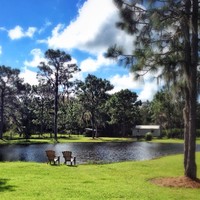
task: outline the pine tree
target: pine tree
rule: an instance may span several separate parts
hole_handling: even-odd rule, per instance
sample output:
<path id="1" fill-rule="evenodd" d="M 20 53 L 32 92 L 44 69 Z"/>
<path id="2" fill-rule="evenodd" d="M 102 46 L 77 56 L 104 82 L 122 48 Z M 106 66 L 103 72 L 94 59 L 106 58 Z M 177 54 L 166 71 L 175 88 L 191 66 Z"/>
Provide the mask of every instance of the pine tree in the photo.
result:
<path id="1" fill-rule="evenodd" d="M 130 67 L 130 70 L 134 73 L 136 78 L 140 77 L 149 72 L 160 72 L 158 78 L 163 78 L 166 82 L 166 84 L 172 85 L 181 84 L 184 89 L 185 106 L 184 111 L 184 142 L 184 162 L 185 176 L 196 179 L 197 175 L 197 169 L 195 159 L 196 133 L 196 113 L 197 91 L 197 76 L 198 54 L 198 28 L 199 18 L 198 13 L 199 5 L 198 0 L 148 0 L 144 1 L 140 0 L 114 0 L 114 2 L 119 9 L 122 21 L 117 23 L 117 27 L 133 35 L 134 47 L 134 51 L 129 55 L 125 55 L 122 48 L 116 46 L 110 47 L 106 55 L 108 57 L 120 58 L 121 62 Z"/>

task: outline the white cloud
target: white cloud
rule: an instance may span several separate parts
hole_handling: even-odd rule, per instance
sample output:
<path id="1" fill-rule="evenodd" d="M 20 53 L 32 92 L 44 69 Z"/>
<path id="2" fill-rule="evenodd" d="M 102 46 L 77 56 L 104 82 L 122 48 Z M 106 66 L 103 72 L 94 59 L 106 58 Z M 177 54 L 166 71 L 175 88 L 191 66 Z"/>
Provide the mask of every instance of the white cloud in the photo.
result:
<path id="1" fill-rule="evenodd" d="M 37 85 L 38 83 L 38 81 L 36 77 L 37 75 L 37 73 L 27 69 L 26 67 L 23 72 L 20 73 L 20 77 L 23 78 L 25 83 L 29 83 L 31 85 Z"/>
<path id="2" fill-rule="evenodd" d="M 154 94 L 158 91 L 160 87 L 155 80 L 151 82 L 150 81 L 146 82 L 144 82 L 144 85 L 141 91 L 138 95 L 138 99 L 142 101 L 147 101 L 147 100 L 151 101 L 153 98 Z"/>
<path id="3" fill-rule="evenodd" d="M 62 48 L 68 50 L 78 49 L 78 50 L 87 52 L 92 55 L 80 63 L 81 73 L 78 74 L 82 77 L 84 73 L 88 73 L 95 72 L 104 66 L 112 65 L 111 60 L 103 58 L 103 53 L 105 53 L 109 47 L 115 44 L 123 47 L 126 53 L 131 53 L 133 49 L 133 36 L 127 35 L 124 31 L 117 29 L 115 25 L 120 19 L 117 7 L 113 4 L 113 0 L 87 0 L 79 9 L 78 15 L 69 25 L 59 24 L 52 30 L 52 35 L 45 40 L 41 40 L 37 42 L 43 43 L 47 43 L 49 48 Z M 109 80 L 114 86 L 112 93 L 119 91 L 122 89 L 129 89 L 138 92 L 140 100 L 152 99 L 153 95 L 154 95 L 158 88 L 156 81 L 152 81 L 149 75 L 145 76 L 143 82 L 139 81 L 134 81 L 133 77 L 130 73 L 126 75 L 119 75 L 119 74 L 112 76 Z"/>
<path id="4" fill-rule="evenodd" d="M 126 34 L 122 31 L 116 28 L 115 23 L 119 20 L 118 11 L 112 0 L 87 0 L 79 10 L 77 18 L 73 21 L 66 27 L 62 24 L 58 24 L 52 31 L 52 36 L 46 40 L 50 48 L 60 48 L 71 49 L 76 48 L 80 50 L 83 50 L 92 54 L 96 55 L 106 51 L 108 47 L 116 43 L 120 45 L 126 46 L 126 49 L 132 48 L 132 43 L 133 37 Z"/>
<path id="5" fill-rule="evenodd" d="M 27 31 L 25 32 L 24 33 L 25 38 L 26 36 L 32 38 L 37 29 L 38 28 L 33 27 L 29 27 Z"/>
<path id="6" fill-rule="evenodd" d="M 18 26 L 15 27 L 15 28 L 8 30 L 8 34 L 11 39 L 13 40 L 20 39 L 24 37 L 28 37 L 32 38 L 37 29 L 38 28 L 33 27 L 29 27 L 25 32 L 22 27 Z"/>
<path id="7" fill-rule="evenodd" d="M 2 46 L 0 46 L 0 56 L 2 53 Z"/>
<path id="8" fill-rule="evenodd" d="M 39 44 L 46 44 L 46 40 L 45 39 L 42 39 L 35 41 Z"/>
<path id="9" fill-rule="evenodd" d="M 97 71 L 102 67 L 106 66 L 113 65 L 113 60 L 105 59 L 103 55 L 107 50 L 109 46 L 116 44 L 121 45 L 125 47 L 126 52 L 132 51 L 133 43 L 133 37 L 128 35 L 122 31 L 116 28 L 115 24 L 119 19 L 118 11 L 112 0 L 87 0 L 80 8 L 78 12 L 78 16 L 67 26 L 63 24 L 58 24 L 52 31 L 52 35 L 45 40 L 39 40 L 38 43 L 47 43 L 49 48 L 55 48 L 53 49 L 62 48 L 68 50 L 78 49 L 78 50 L 87 52 L 92 55 L 80 63 L 81 74 L 79 73 L 80 77 L 83 77 L 85 73 L 92 73 Z"/>
<path id="10" fill-rule="evenodd" d="M 17 26 L 13 29 L 9 30 L 9 36 L 12 40 L 21 38 L 21 36 L 22 38 L 24 34 L 23 33 L 23 29 L 19 26 Z"/>
<path id="11" fill-rule="evenodd" d="M 134 78 L 132 74 L 130 73 L 126 75 L 118 75 L 120 74 L 115 75 L 110 78 L 109 77 L 109 81 L 110 81 L 113 86 L 114 84 L 114 89 L 109 93 L 114 93 L 119 91 L 123 89 L 135 90 L 138 89 L 142 88 L 141 82 L 137 81 L 134 81 Z"/>
<path id="12" fill-rule="evenodd" d="M 148 74 L 144 75 L 143 79 L 138 80 L 134 80 L 133 74 L 130 73 L 126 75 L 122 75 L 122 76 L 118 74 L 110 78 L 109 81 L 114 85 L 114 89 L 111 91 L 109 92 L 112 94 L 119 91 L 123 89 L 128 89 L 133 91 L 137 93 L 138 95 L 138 100 L 146 101 L 147 100 L 151 101 L 153 97 L 156 92 L 162 87 L 163 83 L 162 81 L 159 85 L 156 78 L 152 78 L 155 77 L 151 74 Z"/>
<path id="13" fill-rule="evenodd" d="M 59 24 L 52 30 L 52 35 L 45 40 L 44 39 L 36 41 L 39 43 L 47 43 L 49 48 L 53 48 L 55 49 L 59 48 L 69 50 L 77 49 L 81 51 L 84 51 L 92 55 L 80 63 L 81 74 L 79 73 L 80 77 L 83 77 L 83 74 L 95 72 L 104 66 L 113 65 L 113 60 L 105 59 L 103 55 L 107 50 L 109 46 L 116 44 L 124 46 L 126 53 L 132 51 L 133 45 L 133 37 L 128 35 L 122 31 L 116 28 L 115 24 L 120 20 L 117 7 L 113 4 L 113 0 L 87 0 L 79 9 L 77 17 L 72 21 L 71 21 L 69 25 Z"/>
<path id="14" fill-rule="evenodd" d="M 39 35 L 40 34 L 43 33 L 46 29 L 47 28 L 53 24 L 51 22 L 47 20 L 43 26 L 43 27 L 38 30 Z"/>
<path id="15" fill-rule="evenodd" d="M 159 74 L 160 74 L 162 70 L 160 68 L 158 71 L 154 73 L 150 73 L 150 72 L 144 75 L 143 78 L 143 85 L 142 89 L 138 95 L 139 96 L 138 98 L 143 101 L 149 100 L 150 101 L 152 100 L 155 93 L 163 87 L 164 84 L 165 86 L 164 80 L 159 80 L 159 82 L 157 78 Z"/>
<path id="16" fill-rule="evenodd" d="M 33 57 L 34 58 L 30 61 L 24 61 L 24 65 L 30 67 L 35 67 L 39 66 L 40 62 L 45 61 L 44 57 L 43 56 L 43 52 L 39 49 L 33 49 L 30 53 Z"/>
<path id="17" fill-rule="evenodd" d="M 90 57 L 84 60 L 80 63 L 80 67 L 81 71 L 85 73 L 86 72 L 90 73 L 93 72 L 97 71 L 100 67 L 105 66 L 107 66 L 111 64 L 111 60 L 107 59 L 102 55 L 100 55 L 102 54 L 98 55 L 96 59 Z"/>
<path id="18" fill-rule="evenodd" d="M 0 27 L 0 31 L 6 31 L 8 30 L 4 27 Z"/>
<path id="19" fill-rule="evenodd" d="M 89 72 L 87 73 L 92 72 L 96 71 L 99 66 L 97 65 L 96 60 L 93 59 L 89 57 L 90 58 L 88 58 L 81 62 L 80 67 L 81 71 L 84 72 Z"/>

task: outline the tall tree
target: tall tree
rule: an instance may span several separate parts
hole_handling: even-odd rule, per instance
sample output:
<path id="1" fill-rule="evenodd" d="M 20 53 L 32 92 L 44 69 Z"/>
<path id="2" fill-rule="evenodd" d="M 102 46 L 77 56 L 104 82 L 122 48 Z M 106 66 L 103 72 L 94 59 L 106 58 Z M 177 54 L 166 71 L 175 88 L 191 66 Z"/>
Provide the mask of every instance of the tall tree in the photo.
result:
<path id="1" fill-rule="evenodd" d="M 17 127 L 20 134 L 23 134 L 24 138 L 29 139 L 31 135 L 35 130 L 35 127 L 33 121 L 35 119 L 35 115 L 34 111 L 35 107 L 34 100 L 34 95 L 32 91 L 32 86 L 28 84 L 24 84 L 23 87 L 23 89 L 20 95 L 18 95 L 18 112 L 16 113 L 16 117 L 15 122 Z"/>
<path id="2" fill-rule="evenodd" d="M 85 109 L 85 111 L 90 113 L 91 117 L 91 124 L 93 131 L 92 137 L 94 138 L 98 133 L 97 129 L 99 124 L 103 124 L 103 122 L 102 117 L 103 119 L 102 111 L 102 107 L 105 103 L 108 97 L 108 96 L 107 92 L 113 89 L 113 87 L 108 80 L 102 79 L 90 74 L 86 77 L 85 82 L 79 82 L 78 87 L 79 88 L 78 95 L 79 99 L 81 103 Z"/>
<path id="3" fill-rule="evenodd" d="M 54 121 L 50 119 L 53 117 L 51 116 L 53 104 L 53 97 L 50 85 L 46 84 L 40 82 L 38 85 L 36 85 L 32 86 L 35 108 L 34 112 L 37 117 L 34 121 L 34 124 L 40 126 L 40 134 L 44 133 L 43 132 L 48 130 L 48 127 L 52 126 L 52 123 L 49 121 Z"/>
<path id="4" fill-rule="evenodd" d="M 173 91 L 172 89 L 170 90 L 167 88 L 163 88 L 162 90 L 157 92 L 154 96 L 152 101 L 151 102 L 150 106 L 152 115 L 152 120 L 157 124 L 161 125 L 162 128 L 171 130 L 173 128 L 183 128 L 182 124 L 180 121 L 181 119 L 181 122 L 183 117 L 182 114 L 183 104 L 181 96 L 176 96 L 176 101 L 174 98 L 175 95 L 171 92 L 169 91 Z"/>
<path id="5" fill-rule="evenodd" d="M 152 115 L 150 107 L 150 103 L 148 100 L 144 102 L 142 102 L 142 104 L 139 109 L 139 117 L 140 121 L 139 119 L 139 124 L 148 124 L 146 125 L 152 124 L 152 120 L 151 113 Z"/>
<path id="6" fill-rule="evenodd" d="M 9 115 L 9 109 L 10 111 L 13 109 L 10 109 L 12 105 L 14 102 L 14 100 L 19 92 L 22 85 L 23 80 L 19 78 L 19 76 L 20 70 L 16 69 L 11 69 L 13 68 L 9 67 L 2 65 L 4 66 L 0 66 L 0 138 L 1 140 L 3 136 L 4 124 L 5 114 L 5 110 L 7 110 L 6 115 Z"/>
<path id="7" fill-rule="evenodd" d="M 110 123 L 115 125 L 118 131 L 121 131 L 122 135 L 121 133 L 122 136 L 127 136 L 129 131 L 130 134 L 132 127 L 137 123 L 139 111 L 138 106 L 141 105 L 141 101 L 137 101 L 137 94 L 134 92 L 129 91 L 131 90 L 125 89 L 127 90 L 122 90 L 113 94 L 106 103 L 106 107 L 108 108 L 108 115 L 109 113 L 111 119 L 110 122 Z"/>
<path id="8" fill-rule="evenodd" d="M 63 101 L 61 102 L 61 106 L 59 118 L 59 125 L 62 131 L 64 131 L 68 130 L 69 134 L 69 138 L 71 132 L 78 133 L 83 129 L 82 115 L 80 114 L 82 113 L 84 109 L 82 105 L 79 103 L 78 98 L 74 97 L 71 97 L 66 100 L 68 101 Z"/>
<path id="9" fill-rule="evenodd" d="M 39 67 L 40 71 L 38 73 L 38 77 L 44 81 L 48 84 L 51 85 L 53 91 L 54 97 L 54 137 L 57 142 L 57 137 L 58 129 L 57 124 L 58 126 L 58 109 L 59 97 L 61 94 L 65 95 L 63 94 L 69 95 L 73 86 L 72 77 L 73 79 L 73 74 L 80 70 L 79 69 L 77 65 L 71 63 L 71 56 L 63 51 L 50 49 L 45 52 L 45 57 L 47 61 L 48 62 L 41 62 Z"/>
<path id="10" fill-rule="evenodd" d="M 184 150 L 184 160 L 185 176 L 195 179 L 197 176 L 197 170 L 195 158 L 196 130 L 196 112 L 197 90 L 197 76 L 198 54 L 198 29 L 199 17 L 198 13 L 199 5 L 198 0 L 173 0 L 146 0 L 148 1 L 133 0 L 129 1 L 125 0 L 114 0 L 115 4 L 119 8 L 122 21 L 116 24 L 118 27 L 135 36 L 135 51 L 130 55 L 124 55 L 123 50 L 114 46 L 109 48 L 106 57 L 120 57 L 125 64 L 131 67 L 131 71 L 138 77 L 150 71 L 156 71 L 160 70 L 160 78 L 164 78 L 168 84 L 175 84 L 181 81 L 183 82 L 185 94 L 184 123 L 185 127 L 184 136 L 185 141 Z"/>

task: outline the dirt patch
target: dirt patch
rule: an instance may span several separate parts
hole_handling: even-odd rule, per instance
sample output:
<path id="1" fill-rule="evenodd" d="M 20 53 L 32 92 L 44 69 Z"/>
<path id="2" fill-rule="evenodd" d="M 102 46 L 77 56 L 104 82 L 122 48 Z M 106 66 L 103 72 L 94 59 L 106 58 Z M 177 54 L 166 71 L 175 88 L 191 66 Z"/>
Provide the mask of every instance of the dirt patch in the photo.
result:
<path id="1" fill-rule="evenodd" d="M 168 187 L 176 187 L 180 188 L 178 187 L 185 188 L 200 188 L 200 179 L 193 180 L 187 177 L 168 177 L 164 178 L 160 178 L 152 179 L 151 182 L 158 185 Z"/>

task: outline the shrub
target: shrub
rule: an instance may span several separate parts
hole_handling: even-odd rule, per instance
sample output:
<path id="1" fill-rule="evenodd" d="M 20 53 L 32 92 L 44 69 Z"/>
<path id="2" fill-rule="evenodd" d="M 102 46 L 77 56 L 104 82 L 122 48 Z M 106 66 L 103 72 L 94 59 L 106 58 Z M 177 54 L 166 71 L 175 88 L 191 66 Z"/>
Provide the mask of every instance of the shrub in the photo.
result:
<path id="1" fill-rule="evenodd" d="M 152 139 L 152 133 L 151 132 L 147 132 L 145 135 L 145 140 L 147 141 L 151 141 Z"/>
<path id="2" fill-rule="evenodd" d="M 196 132 L 196 136 L 199 137 L 200 137 L 200 129 L 197 129 Z"/>
<path id="3" fill-rule="evenodd" d="M 167 136 L 167 138 L 175 138 L 184 139 L 184 131 L 182 127 L 182 129 L 178 128 L 175 128 L 171 129 L 166 129 L 164 130 L 163 128 L 162 132 L 162 136 Z M 196 136 L 199 137 L 200 137 L 200 129 L 197 129 L 196 132 Z"/>
<path id="4" fill-rule="evenodd" d="M 176 138 L 183 139 L 183 129 L 177 128 L 171 128 L 173 129 L 169 129 L 166 131 L 168 139 L 169 138 Z"/>

